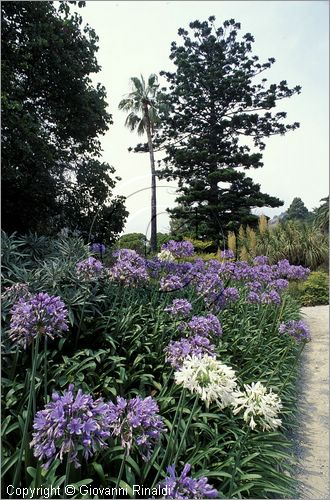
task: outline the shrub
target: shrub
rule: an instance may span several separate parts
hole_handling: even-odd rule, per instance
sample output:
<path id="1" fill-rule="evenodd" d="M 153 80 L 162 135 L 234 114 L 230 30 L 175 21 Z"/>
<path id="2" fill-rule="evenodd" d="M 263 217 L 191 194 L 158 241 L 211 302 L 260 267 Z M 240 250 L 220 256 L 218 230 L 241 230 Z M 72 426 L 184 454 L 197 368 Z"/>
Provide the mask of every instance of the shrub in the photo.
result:
<path id="1" fill-rule="evenodd" d="M 313 272 L 309 277 L 305 283 L 302 283 L 303 292 L 302 301 L 303 305 L 308 306 L 328 304 L 329 302 L 329 275 L 325 273 L 321 272 Z"/>
<path id="2" fill-rule="evenodd" d="M 191 242 L 193 245 L 196 252 L 203 252 L 210 249 L 213 245 L 214 247 L 214 242 L 212 241 L 202 241 L 197 239 L 185 237 L 184 239 Z"/>
<path id="3" fill-rule="evenodd" d="M 120 249 L 125 249 L 123 248 L 134 250 L 141 255 L 145 255 L 147 243 L 147 240 L 144 234 L 140 233 L 129 233 L 121 236 L 113 248 Z"/>
<path id="4" fill-rule="evenodd" d="M 294 282 L 290 283 L 289 289 L 291 296 L 297 300 L 303 306 L 309 306 L 324 305 L 329 303 L 329 275 L 324 272 L 312 272 L 308 278 L 305 282 Z"/>

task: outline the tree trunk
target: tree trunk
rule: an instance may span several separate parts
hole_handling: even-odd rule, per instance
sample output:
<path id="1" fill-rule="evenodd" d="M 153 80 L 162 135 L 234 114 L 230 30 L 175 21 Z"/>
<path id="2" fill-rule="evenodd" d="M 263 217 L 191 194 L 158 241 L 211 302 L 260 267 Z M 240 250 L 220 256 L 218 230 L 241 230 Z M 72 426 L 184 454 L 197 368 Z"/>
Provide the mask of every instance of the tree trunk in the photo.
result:
<path id="1" fill-rule="evenodd" d="M 146 121 L 146 129 L 148 142 L 148 146 L 150 158 L 151 172 L 151 231 L 150 244 L 152 253 L 157 251 L 157 219 L 156 186 L 156 179 L 155 164 L 153 147 L 152 140 L 151 128 L 147 104 L 144 105 L 144 110 Z"/>

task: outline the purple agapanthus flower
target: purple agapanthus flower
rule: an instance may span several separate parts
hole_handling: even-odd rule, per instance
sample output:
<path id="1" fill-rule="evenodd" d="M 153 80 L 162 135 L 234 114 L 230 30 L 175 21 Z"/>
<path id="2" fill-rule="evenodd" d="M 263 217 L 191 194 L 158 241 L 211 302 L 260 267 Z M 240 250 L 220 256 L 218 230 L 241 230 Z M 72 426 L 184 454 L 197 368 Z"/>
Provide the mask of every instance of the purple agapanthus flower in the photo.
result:
<path id="1" fill-rule="evenodd" d="M 188 338 L 183 338 L 177 341 L 171 341 L 168 346 L 164 350 L 166 357 L 166 361 L 171 364 L 171 366 L 177 369 L 181 368 L 184 360 L 188 356 L 195 356 L 207 354 L 211 356 L 215 356 L 215 346 L 211 344 L 210 340 L 206 337 L 199 335 L 195 335 Z"/>
<path id="2" fill-rule="evenodd" d="M 307 278 L 310 273 L 310 269 L 300 266 L 291 265 L 287 259 L 283 259 L 277 263 L 274 267 L 274 273 L 276 277 L 283 278 L 298 280 L 303 280 Z"/>
<path id="3" fill-rule="evenodd" d="M 175 465 L 169 466 L 167 468 L 167 473 L 168 475 L 159 486 L 160 488 L 165 489 L 166 487 L 167 495 L 163 498 L 170 499 L 176 499 L 180 500 L 187 499 L 195 499 L 218 498 L 218 491 L 209 484 L 207 477 L 200 477 L 199 479 L 195 479 L 190 476 L 189 475 L 191 468 L 190 464 L 186 463 L 180 476 L 176 476 Z"/>
<path id="4" fill-rule="evenodd" d="M 275 304 L 277 305 L 281 303 L 281 298 L 279 294 L 274 290 L 270 290 L 269 292 L 263 292 L 260 297 L 261 303 L 270 304 Z"/>
<path id="5" fill-rule="evenodd" d="M 222 336 L 222 328 L 220 323 L 217 317 L 211 313 L 206 316 L 194 316 L 187 324 L 188 330 L 194 334 L 205 336 L 213 335 L 218 336 Z"/>
<path id="6" fill-rule="evenodd" d="M 258 293 L 256 292 L 260 292 L 262 290 L 263 286 L 259 281 L 250 281 L 252 282 L 247 282 L 246 285 L 249 290 Z"/>
<path id="7" fill-rule="evenodd" d="M 27 283 L 15 283 L 9 287 L 5 287 L 4 291 L 2 295 L 2 299 L 7 299 L 12 303 L 16 302 L 21 298 L 26 299 L 32 296 L 31 295 L 31 294 Z"/>
<path id="8" fill-rule="evenodd" d="M 289 335 L 299 342 L 304 341 L 310 341 L 311 337 L 309 328 L 303 321 L 299 320 L 289 320 L 289 321 L 281 323 L 279 327 L 279 334 L 285 334 Z"/>
<path id="9" fill-rule="evenodd" d="M 188 316 L 190 313 L 192 309 L 192 305 L 188 300 L 184 299 L 174 299 L 171 306 L 168 307 L 164 309 L 164 311 L 174 315 L 177 316 Z"/>
<path id="10" fill-rule="evenodd" d="M 136 251 L 127 249 L 121 249 L 113 253 L 113 256 L 117 257 L 117 262 L 109 269 L 109 274 L 112 279 L 119 282 L 124 285 L 129 286 L 135 286 L 147 282 L 149 278 L 147 270 L 146 262 Z"/>
<path id="11" fill-rule="evenodd" d="M 94 401 L 91 395 L 85 394 L 79 389 L 75 396 L 74 385 L 70 384 L 68 389 L 61 397 L 58 393 L 53 393 L 51 402 L 47 404 L 44 409 L 37 412 L 34 419 L 33 428 L 33 438 L 30 445 L 34 450 L 34 456 L 45 462 L 43 466 L 47 469 L 56 458 L 63 462 L 64 455 L 68 455 L 69 461 L 74 463 L 75 467 L 79 467 L 80 463 L 78 455 L 81 449 L 83 456 L 87 461 L 98 450 L 107 446 L 106 439 L 110 437 L 110 416 L 109 407 L 101 398 Z"/>
<path id="12" fill-rule="evenodd" d="M 240 280 L 251 279 L 253 278 L 253 270 L 254 268 L 244 261 L 238 261 L 234 263 L 229 263 L 231 264 L 230 271 L 231 277 L 236 280 Z"/>
<path id="13" fill-rule="evenodd" d="M 250 274 L 251 278 L 255 281 L 258 281 L 265 284 L 270 283 L 273 278 L 273 274 L 272 267 L 266 264 L 262 264 L 264 265 L 257 265 L 250 268 L 251 270 Z"/>
<path id="14" fill-rule="evenodd" d="M 240 296 L 239 293 L 238 289 L 234 287 L 228 287 L 224 289 L 223 294 L 226 300 L 226 304 L 228 302 L 233 302 L 238 300 Z"/>
<path id="15" fill-rule="evenodd" d="M 82 280 L 93 280 L 101 275 L 101 274 L 103 267 L 103 263 L 93 257 L 90 257 L 80 262 L 78 262 L 76 266 L 77 274 Z"/>
<path id="16" fill-rule="evenodd" d="M 160 284 L 160 290 L 168 292 L 169 291 L 173 291 L 181 289 L 184 285 L 184 284 L 181 277 L 177 275 L 169 275 L 162 278 L 161 277 Z"/>
<path id="17" fill-rule="evenodd" d="M 306 280 L 310 273 L 311 272 L 309 268 L 306 268 L 302 266 L 297 266 L 291 265 L 289 270 L 288 271 L 286 276 L 288 279 L 297 280 Z"/>
<path id="18" fill-rule="evenodd" d="M 47 336 L 52 339 L 56 336 L 61 336 L 63 332 L 68 331 L 67 317 L 68 313 L 66 308 L 60 297 L 48 295 L 49 294 L 41 292 L 26 299 L 22 298 L 12 307 L 10 324 L 9 337 L 13 342 L 16 342 L 26 348 L 38 334 Z"/>
<path id="19" fill-rule="evenodd" d="M 259 294 L 253 291 L 250 291 L 247 295 L 247 302 L 252 303 L 260 303 L 261 299 Z"/>
<path id="20" fill-rule="evenodd" d="M 289 285 L 289 281 L 284 279 L 276 279 L 269 284 L 269 287 L 273 288 L 279 292 L 287 289 Z"/>
<path id="21" fill-rule="evenodd" d="M 200 275 L 197 280 L 196 289 L 197 292 L 204 297 L 204 300 L 207 305 L 210 305 L 218 301 L 222 297 L 224 286 L 223 282 L 219 276 L 219 275 L 214 272 L 209 272 Z"/>
<path id="22" fill-rule="evenodd" d="M 117 396 L 117 403 L 109 403 L 110 415 L 110 423 L 112 435 L 121 437 L 121 446 L 129 452 L 134 442 L 144 461 L 146 461 L 150 458 L 154 445 L 160 440 L 162 432 L 166 432 L 162 418 L 158 413 L 159 409 L 155 400 L 150 396 L 143 399 L 138 396 L 129 400 Z"/>
<path id="23" fill-rule="evenodd" d="M 106 249 L 105 245 L 101 243 L 92 243 L 90 246 L 90 250 L 95 253 L 98 253 L 102 255 L 105 251 Z"/>
<path id="24" fill-rule="evenodd" d="M 146 260 L 146 268 L 148 272 L 151 277 L 157 279 L 162 269 L 162 260 L 161 262 L 158 258 L 154 257 L 154 258 Z"/>
<path id="25" fill-rule="evenodd" d="M 179 258 L 192 256 L 194 253 L 194 247 L 192 243 L 188 241 L 181 241 L 169 240 L 169 241 L 161 246 L 161 250 L 168 250 L 174 257 Z"/>
<path id="26" fill-rule="evenodd" d="M 269 260 L 267 256 L 262 255 L 260 256 L 256 256 L 253 260 L 254 265 L 267 265 Z"/>
<path id="27" fill-rule="evenodd" d="M 221 258 L 226 259 L 232 259 L 236 256 L 235 255 L 233 251 L 229 249 L 226 249 L 220 252 L 222 253 L 220 254 Z"/>

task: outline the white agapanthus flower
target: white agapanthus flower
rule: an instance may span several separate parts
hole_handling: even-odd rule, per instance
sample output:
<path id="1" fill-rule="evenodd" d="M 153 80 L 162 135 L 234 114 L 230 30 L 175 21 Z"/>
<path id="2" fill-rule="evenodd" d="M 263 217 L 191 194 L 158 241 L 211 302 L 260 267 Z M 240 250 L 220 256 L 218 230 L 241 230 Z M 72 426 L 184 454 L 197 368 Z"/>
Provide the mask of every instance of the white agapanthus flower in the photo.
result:
<path id="1" fill-rule="evenodd" d="M 187 356 L 184 361 L 182 367 L 175 374 L 175 382 L 194 393 L 198 394 L 208 407 L 211 402 L 216 401 L 220 408 L 222 409 L 233 404 L 234 398 L 233 393 L 237 386 L 235 371 L 233 369 L 217 360 L 214 357 L 207 355 L 201 356 Z"/>
<path id="2" fill-rule="evenodd" d="M 175 260 L 175 258 L 172 253 L 168 250 L 164 249 L 165 250 L 160 250 L 162 251 L 157 254 L 158 259 L 166 261 L 171 262 Z"/>
<path id="3" fill-rule="evenodd" d="M 281 419 L 277 418 L 282 406 L 279 396 L 271 391 L 267 392 L 267 388 L 259 382 L 248 385 L 244 385 L 244 392 L 238 392 L 234 395 L 235 397 L 233 413 L 237 414 L 242 411 L 244 411 L 243 417 L 253 431 L 257 427 L 261 427 L 263 431 L 275 429 L 280 426 L 282 422 Z"/>

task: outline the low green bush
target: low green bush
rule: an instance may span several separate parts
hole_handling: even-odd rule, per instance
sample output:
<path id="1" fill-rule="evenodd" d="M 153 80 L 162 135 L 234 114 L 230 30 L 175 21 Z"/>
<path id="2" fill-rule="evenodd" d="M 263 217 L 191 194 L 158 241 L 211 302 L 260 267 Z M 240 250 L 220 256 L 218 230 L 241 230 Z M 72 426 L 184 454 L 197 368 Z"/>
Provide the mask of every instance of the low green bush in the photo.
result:
<path id="1" fill-rule="evenodd" d="M 313 272 L 309 277 L 305 283 L 302 283 L 303 293 L 302 299 L 303 305 L 308 306 L 328 304 L 329 300 L 329 274 L 322 272 Z"/>
<path id="2" fill-rule="evenodd" d="M 303 306 L 309 306 L 324 305 L 329 303 L 329 275 L 324 272 L 319 271 L 317 272 L 312 272 L 308 278 L 305 282 L 291 282 L 289 289 L 291 296 L 297 300 Z"/>

